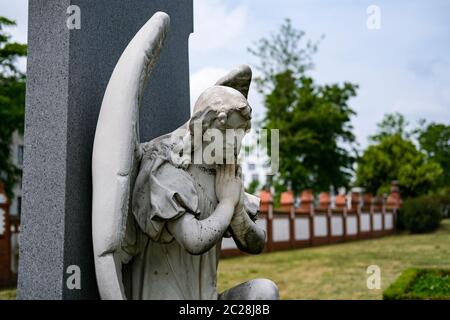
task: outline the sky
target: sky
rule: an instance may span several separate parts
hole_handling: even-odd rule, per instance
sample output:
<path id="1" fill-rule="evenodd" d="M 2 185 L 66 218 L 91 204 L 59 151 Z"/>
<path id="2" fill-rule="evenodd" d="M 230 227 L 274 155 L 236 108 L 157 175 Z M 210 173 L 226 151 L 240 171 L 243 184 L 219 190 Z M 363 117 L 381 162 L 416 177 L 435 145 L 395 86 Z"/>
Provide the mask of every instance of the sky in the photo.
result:
<path id="1" fill-rule="evenodd" d="M 450 124 L 450 1 L 442 0 L 421 1 L 417 0 L 377 1 L 353 0 L 257 0 L 194 0 L 194 32 L 190 37 L 190 50 L 191 101 L 192 105 L 201 92 L 234 67 L 241 64 L 255 65 L 257 61 L 246 49 L 256 41 L 277 31 L 285 18 L 291 18 L 293 26 L 306 32 L 306 37 L 315 41 L 324 35 L 314 59 L 315 69 L 310 73 L 319 84 L 351 82 L 359 85 L 357 96 L 350 101 L 350 106 L 358 113 L 352 120 L 354 131 L 361 148 L 367 145 L 367 138 L 376 132 L 376 123 L 380 122 L 384 114 L 390 112 L 400 112 L 415 126 L 420 118 Z M 0 14 L 17 21 L 19 27 L 8 30 L 16 41 L 26 42 L 27 26 L 27 0 L 0 0 Z M 249 101 L 257 115 L 263 114 L 264 109 L 261 97 L 252 85 Z M 369 29 L 366 23 L 375 16 L 368 7 L 374 5 L 379 8 L 379 29 Z"/>

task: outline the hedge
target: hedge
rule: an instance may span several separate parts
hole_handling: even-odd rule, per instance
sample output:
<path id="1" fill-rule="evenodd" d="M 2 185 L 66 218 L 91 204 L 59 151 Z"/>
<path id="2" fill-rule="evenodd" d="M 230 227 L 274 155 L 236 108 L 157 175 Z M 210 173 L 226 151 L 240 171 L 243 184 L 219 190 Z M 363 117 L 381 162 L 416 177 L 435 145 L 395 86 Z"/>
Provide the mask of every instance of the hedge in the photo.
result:
<path id="1" fill-rule="evenodd" d="M 423 269 L 411 268 L 405 270 L 383 293 L 383 299 L 388 300 L 450 300 L 450 270 L 438 269 Z"/>
<path id="2" fill-rule="evenodd" d="M 438 228 L 443 217 L 442 207 L 437 197 L 431 196 L 424 196 L 416 198 L 410 198 L 404 201 L 399 211 L 397 219 L 397 229 L 402 230 L 408 230 L 412 233 L 423 233 L 435 231 Z"/>

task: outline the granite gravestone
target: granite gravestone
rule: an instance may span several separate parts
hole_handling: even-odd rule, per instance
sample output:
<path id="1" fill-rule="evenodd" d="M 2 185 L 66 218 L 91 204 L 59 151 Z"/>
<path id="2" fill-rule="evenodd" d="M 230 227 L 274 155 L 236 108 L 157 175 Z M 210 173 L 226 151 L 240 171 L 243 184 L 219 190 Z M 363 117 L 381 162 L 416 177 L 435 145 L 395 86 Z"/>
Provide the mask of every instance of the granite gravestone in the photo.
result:
<path id="1" fill-rule="evenodd" d="M 189 118 L 189 85 L 188 38 L 193 29 L 193 15 L 192 0 L 35 0 L 29 2 L 29 27 L 24 169 L 23 180 L 23 208 L 18 290 L 18 299 L 97 299 L 98 295 L 93 261 L 91 229 L 91 165 L 92 147 L 98 115 L 104 92 L 115 65 L 128 43 L 147 20 L 157 11 L 165 11 L 171 16 L 171 29 L 144 95 L 140 115 L 140 138 L 145 141 L 170 131 L 182 124 Z"/>

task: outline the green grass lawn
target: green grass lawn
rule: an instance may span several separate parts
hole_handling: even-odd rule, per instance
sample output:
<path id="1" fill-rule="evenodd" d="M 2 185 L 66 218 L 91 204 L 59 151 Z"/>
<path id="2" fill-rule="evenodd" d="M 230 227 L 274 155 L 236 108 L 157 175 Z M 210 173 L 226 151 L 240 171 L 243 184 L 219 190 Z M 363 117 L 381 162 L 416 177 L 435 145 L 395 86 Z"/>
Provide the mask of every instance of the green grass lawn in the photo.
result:
<path id="1" fill-rule="evenodd" d="M 264 277 L 274 280 L 279 286 L 281 299 L 381 299 L 383 290 L 389 286 L 400 274 L 403 270 L 410 267 L 427 268 L 450 268 L 450 220 L 445 220 L 439 230 L 433 234 L 415 235 L 404 234 L 369 240 L 352 242 L 319 247 L 277 252 L 252 256 L 225 259 L 220 262 L 219 269 L 218 283 L 220 291 L 251 279 Z M 382 281 L 380 290 L 369 290 L 366 285 L 367 275 L 366 270 L 369 265 L 378 265 L 381 269 L 381 275 Z M 0 291 L 0 299 L 14 298 L 15 294 L 14 290 Z"/>
<path id="2" fill-rule="evenodd" d="M 0 289 L 0 300 L 4 300 L 15 299 L 16 295 L 16 290 L 14 289 Z"/>
<path id="3" fill-rule="evenodd" d="M 266 254 L 226 259 L 220 262 L 218 284 L 220 291 L 248 280 L 261 277 L 273 280 L 279 285 L 281 299 L 381 299 L 383 290 L 389 286 L 400 274 L 403 270 L 409 267 L 430 268 L 450 268 L 450 220 L 445 220 L 438 231 L 431 234 L 415 235 L 403 234 L 376 239 L 288 251 L 276 252 Z M 368 290 L 366 283 L 368 275 L 365 271 L 369 265 L 378 265 L 381 270 L 381 290 Z"/>

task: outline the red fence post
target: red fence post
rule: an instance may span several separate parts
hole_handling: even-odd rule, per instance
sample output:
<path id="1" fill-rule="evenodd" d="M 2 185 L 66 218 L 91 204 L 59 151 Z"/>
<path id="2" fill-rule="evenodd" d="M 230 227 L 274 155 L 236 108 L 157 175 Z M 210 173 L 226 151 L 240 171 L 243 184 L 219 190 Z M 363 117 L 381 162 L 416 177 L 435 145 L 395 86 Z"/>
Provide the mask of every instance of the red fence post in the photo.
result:
<path id="1" fill-rule="evenodd" d="M 273 249 L 273 242 L 274 244 L 273 235 L 273 202 L 272 199 L 268 205 L 268 213 L 267 217 L 268 219 L 267 223 L 268 233 L 268 251 L 272 251 Z"/>
<path id="2" fill-rule="evenodd" d="M 4 186 L 0 181 L 0 209 L 4 211 L 4 234 L 0 236 L 0 285 L 10 285 L 12 281 L 11 262 L 11 230 L 9 212 L 9 206 L 10 204 L 5 191 Z"/>
<path id="3" fill-rule="evenodd" d="M 271 192 L 266 190 L 261 190 L 259 195 L 260 197 L 260 211 L 263 212 L 267 212 L 266 218 L 267 236 L 267 243 L 266 250 L 270 252 L 271 250 L 272 252 L 273 244 L 273 232 L 272 228 L 273 210 L 273 200 Z"/>
<path id="4" fill-rule="evenodd" d="M 343 239 L 344 241 L 347 240 L 348 236 L 347 227 L 347 211 L 348 209 L 346 205 L 343 209 L 343 213 L 342 217 L 343 221 Z"/>
<path id="5" fill-rule="evenodd" d="M 375 214 L 377 213 L 381 213 L 382 222 L 383 224 L 383 199 L 381 196 L 377 196 L 373 198 L 373 219 L 375 222 Z M 376 237 L 378 237 L 383 234 L 383 225 L 381 229 L 382 230 L 375 230 L 375 226 L 374 225 L 373 234 Z"/>
<path id="6" fill-rule="evenodd" d="M 358 239 L 360 238 L 361 230 L 361 225 L 360 227 L 361 221 L 361 207 L 360 203 L 361 201 L 361 197 L 359 192 L 352 192 L 351 195 L 351 209 L 355 211 L 356 213 L 356 229 L 357 227 L 356 234 L 356 238 Z"/>
<path id="7" fill-rule="evenodd" d="M 387 204 L 388 208 L 392 209 L 393 217 L 393 224 L 391 233 L 395 233 L 396 229 L 397 211 L 399 208 L 401 204 L 401 199 L 399 190 L 398 181 L 393 181 L 391 187 L 391 191 L 387 199 Z"/>
<path id="8" fill-rule="evenodd" d="M 321 211 L 326 211 L 327 215 L 327 239 L 328 243 L 331 243 L 331 214 L 332 216 L 331 207 L 331 199 L 330 194 L 326 192 L 323 192 L 319 194 L 319 208 L 317 208 Z"/>
<path id="9" fill-rule="evenodd" d="M 345 194 L 340 194 L 336 196 L 335 200 L 336 212 L 341 215 L 343 229 L 342 240 L 346 239 L 346 232 L 347 227 L 346 225 L 347 205 L 347 199 Z"/>
<path id="10" fill-rule="evenodd" d="M 295 246 L 295 217 L 294 196 L 293 191 L 289 190 L 290 191 L 283 192 L 281 195 L 280 203 L 282 211 L 288 212 L 289 214 L 289 244 L 290 248 L 294 248 Z"/>
<path id="11" fill-rule="evenodd" d="M 369 215 L 369 231 L 364 232 L 364 236 L 365 238 L 370 237 L 372 236 L 373 226 L 373 221 L 372 217 L 373 209 L 372 200 L 372 196 L 370 193 L 366 193 L 363 197 L 363 206 L 362 210 L 365 214 L 367 212 Z M 361 226 L 361 231 L 362 229 L 362 224 Z"/>
<path id="12" fill-rule="evenodd" d="M 300 202 L 300 206 L 301 210 L 309 211 L 309 228 L 310 238 L 309 240 L 311 247 L 314 243 L 314 215 L 313 198 L 313 194 L 312 190 L 305 190 L 301 193 Z"/>

